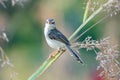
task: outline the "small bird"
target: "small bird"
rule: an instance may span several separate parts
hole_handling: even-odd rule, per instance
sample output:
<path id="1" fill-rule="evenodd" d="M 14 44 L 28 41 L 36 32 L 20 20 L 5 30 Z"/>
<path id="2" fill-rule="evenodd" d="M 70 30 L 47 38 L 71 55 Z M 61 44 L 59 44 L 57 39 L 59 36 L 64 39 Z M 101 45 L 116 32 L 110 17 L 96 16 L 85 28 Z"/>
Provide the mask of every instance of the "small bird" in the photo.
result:
<path id="1" fill-rule="evenodd" d="M 71 48 L 71 45 L 67 38 L 56 28 L 56 25 L 54 19 L 47 19 L 45 25 L 44 32 L 46 40 L 49 46 L 52 48 L 60 50 L 61 49 L 67 49 L 71 55 L 72 56 L 76 57 L 75 58 L 78 62 L 83 64 L 83 62 L 79 55 L 77 51 Z"/>

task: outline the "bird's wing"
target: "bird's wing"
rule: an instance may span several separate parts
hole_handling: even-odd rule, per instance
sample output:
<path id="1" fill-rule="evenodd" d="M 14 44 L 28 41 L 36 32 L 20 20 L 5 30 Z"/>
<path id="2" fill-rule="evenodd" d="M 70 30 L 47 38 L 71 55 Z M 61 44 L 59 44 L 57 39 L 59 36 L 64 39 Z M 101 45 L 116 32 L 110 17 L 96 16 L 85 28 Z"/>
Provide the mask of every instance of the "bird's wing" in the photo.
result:
<path id="1" fill-rule="evenodd" d="M 50 39 L 56 40 L 66 44 L 66 45 L 70 45 L 69 41 L 68 40 L 61 32 L 56 29 L 52 29 L 48 35 Z"/>

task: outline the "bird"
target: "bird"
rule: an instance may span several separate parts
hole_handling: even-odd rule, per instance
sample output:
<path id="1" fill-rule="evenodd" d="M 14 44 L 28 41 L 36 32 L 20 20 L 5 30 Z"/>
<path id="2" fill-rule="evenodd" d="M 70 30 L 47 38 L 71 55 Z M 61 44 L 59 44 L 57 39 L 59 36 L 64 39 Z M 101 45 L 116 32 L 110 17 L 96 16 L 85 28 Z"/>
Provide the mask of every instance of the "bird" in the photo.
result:
<path id="1" fill-rule="evenodd" d="M 84 63 L 80 56 L 78 52 L 72 48 L 70 42 L 64 34 L 59 31 L 56 27 L 57 27 L 54 19 L 50 18 L 46 20 L 44 29 L 44 33 L 46 41 L 51 48 L 60 50 L 63 49 L 67 49 L 72 57 L 73 55 L 74 57 L 78 62 L 83 64 Z"/>

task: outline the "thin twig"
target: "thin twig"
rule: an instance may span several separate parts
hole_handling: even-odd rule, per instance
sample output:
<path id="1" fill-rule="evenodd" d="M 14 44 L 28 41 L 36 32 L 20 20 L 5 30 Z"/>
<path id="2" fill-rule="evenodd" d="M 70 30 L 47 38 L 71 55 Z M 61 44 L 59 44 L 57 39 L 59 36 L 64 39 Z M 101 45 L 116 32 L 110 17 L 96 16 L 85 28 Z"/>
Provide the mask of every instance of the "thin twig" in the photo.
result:
<path id="1" fill-rule="evenodd" d="M 90 8 L 90 6 L 91 0 L 88 0 L 85 11 L 83 19 L 83 24 L 85 22 L 88 16 L 88 12 Z"/>
<path id="2" fill-rule="evenodd" d="M 98 14 L 102 11 L 103 7 L 102 6 L 92 14 L 85 22 L 81 24 L 77 30 L 70 36 L 69 40 L 71 40 L 75 38 L 75 37 L 84 26 L 90 21 Z"/>
<path id="3" fill-rule="evenodd" d="M 76 39 L 75 38 L 73 42 L 76 42 L 79 38 L 80 40 L 81 35 L 82 36 L 87 32 L 94 27 L 96 27 L 94 26 L 98 24 L 107 18 L 108 17 L 110 16 L 108 15 L 104 17 L 91 26 L 83 32 L 82 31 L 82 35 L 81 33 Z"/>

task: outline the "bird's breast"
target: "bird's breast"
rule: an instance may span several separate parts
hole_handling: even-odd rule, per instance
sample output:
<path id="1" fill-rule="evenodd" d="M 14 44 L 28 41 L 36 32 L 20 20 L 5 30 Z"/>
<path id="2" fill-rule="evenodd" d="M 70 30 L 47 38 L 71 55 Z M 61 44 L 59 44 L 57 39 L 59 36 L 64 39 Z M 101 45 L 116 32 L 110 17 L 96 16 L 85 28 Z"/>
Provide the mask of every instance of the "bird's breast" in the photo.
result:
<path id="1" fill-rule="evenodd" d="M 50 39 L 48 35 L 50 31 L 46 26 L 44 30 L 45 37 L 47 42 L 50 47 L 56 49 L 63 48 L 64 46 L 65 45 L 61 42 L 53 39 Z"/>

